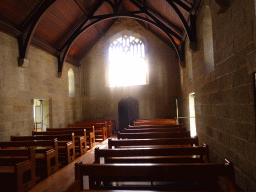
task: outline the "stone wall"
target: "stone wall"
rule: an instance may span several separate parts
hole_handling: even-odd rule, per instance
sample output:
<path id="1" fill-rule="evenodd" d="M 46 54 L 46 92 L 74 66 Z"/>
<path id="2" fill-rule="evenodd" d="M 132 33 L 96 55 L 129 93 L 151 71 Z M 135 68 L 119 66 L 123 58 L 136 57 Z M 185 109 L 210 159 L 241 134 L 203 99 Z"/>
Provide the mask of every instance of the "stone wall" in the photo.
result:
<path id="1" fill-rule="evenodd" d="M 184 105 L 183 113 L 186 115 L 189 109 L 187 104 L 189 92 L 195 92 L 196 106 L 196 117 L 197 133 L 201 143 L 205 142 L 209 145 L 211 153 L 211 159 L 215 162 L 223 162 L 225 157 L 234 163 L 236 180 L 240 187 L 245 191 L 256 191 L 256 167 L 255 122 L 255 106 L 254 77 L 247 65 L 247 55 L 255 49 L 254 42 L 254 24 L 255 20 L 254 11 L 254 1 L 248 1 L 234 0 L 230 8 L 224 14 L 218 14 L 220 7 L 216 4 L 214 0 L 205 0 L 201 8 L 197 20 L 197 28 L 198 50 L 192 54 L 193 78 L 193 84 L 183 88 L 182 95 L 182 100 Z M 203 22 L 205 10 L 208 5 L 211 11 L 212 21 L 214 60 L 214 72 L 206 73 L 206 64 L 204 61 L 204 55 Z M 183 74 L 188 73 L 188 68 L 186 67 Z M 184 82 L 188 81 L 187 76 L 184 75 Z M 186 52 L 189 51 L 187 47 Z"/>
<path id="2" fill-rule="evenodd" d="M 113 119 L 118 120 L 118 103 L 120 100 L 128 95 L 138 99 L 139 103 L 140 118 L 174 118 L 176 114 L 175 109 L 175 100 L 180 92 L 180 87 L 175 86 L 179 83 L 178 64 L 178 60 L 173 49 L 168 46 L 151 33 L 149 32 L 133 19 L 118 19 L 110 29 L 90 51 L 82 61 L 83 72 L 82 89 L 83 111 L 83 119 L 87 120 L 92 119 Z M 149 84 L 145 85 L 118 87 L 110 87 L 106 86 L 105 77 L 106 79 L 106 69 L 108 54 L 108 49 L 110 44 L 118 34 L 123 31 L 125 31 L 145 40 L 146 52 L 148 56 L 149 72 Z M 130 78 L 133 78 L 132 73 Z"/>
<path id="3" fill-rule="evenodd" d="M 1 141 L 10 139 L 10 135 L 31 135 L 31 131 L 34 129 L 33 108 L 33 99 L 48 99 L 50 104 L 51 116 L 49 119 L 51 127 L 66 127 L 67 123 L 72 122 L 77 120 L 81 120 L 80 80 L 80 69 L 68 63 L 64 64 L 63 74 L 61 78 L 58 78 L 57 71 L 57 58 L 31 46 L 28 54 L 29 66 L 25 68 L 18 67 L 18 46 L 17 39 L 0 32 L 0 139 Z M 68 77 L 67 73 L 69 68 L 73 69 L 75 76 L 75 84 L 76 88 L 75 97 L 71 98 L 69 97 L 68 88 Z"/>

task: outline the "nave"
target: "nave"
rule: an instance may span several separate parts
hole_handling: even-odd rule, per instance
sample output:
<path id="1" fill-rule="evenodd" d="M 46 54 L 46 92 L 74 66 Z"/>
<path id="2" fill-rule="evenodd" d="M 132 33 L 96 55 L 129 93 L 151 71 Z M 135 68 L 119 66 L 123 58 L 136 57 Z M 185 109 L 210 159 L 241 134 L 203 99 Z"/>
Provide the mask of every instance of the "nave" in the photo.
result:
<path id="1" fill-rule="evenodd" d="M 142 120 L 142 122 L 134 122 L 134 126 L 129 126 L 123 130 L 117 132 L 117 136 L 112 136 L 112 127 L 107 139 L 102 139 L 102 142 L 97 142 L 95 146 L 81 154 L 79 141 L 86 138 L 86 127 L 89 131 L 88 122 L 80 122 L 81 126 L 80 128 L 76 122 L 77 127 L 58 128 L 54 131 L 38 132 L 42 135 L 35 135 L 34 131 L 31 136 L 10 137 L 12 141 L 8 142 L 1 142 L 1 169 L 12 166 L 9 164 L 4 166 L 4 160 L 17 160 L 17 157 L 7 156 L 3 152 L 18 150 L 24 150 L 20 146 L 32 145 L 37 153 L 35 160 L 37 161 L 36 168 L 37 176 L 43 176 L 41 169 L 39 172 L 40 156 L 40 151 L 44 150 L 51 152 L 52 149 L 44 148 L 45 143 L 56 137 L 53 141 L 60 142 L 55 146 L 56 154 L 60 157 L 64 156 L 59 152 L 63 149 L 62 144 L 72 145 L 73 154 L 69 153 L 65 156 L 66 161 L 64 165 L 57 163 L 55 164 L 59 169 L 49 173 L 45 179 L 41 177 L 40 182 L 28 191 L 66 191 L 64 192 L 103 190 L 144 191 L 142 190 L 159 191 L 242 191 L 235 183 L 233 164 L 226 159 L 221 163 L 215 163 L 210 160 L 209 151 L 209 146 L 206 144 L 199 145 L 198 137 L 192 138 L 189 131 L 181 124 L 167 120 Z M 22 176 L 16 175 L 23 179 L 17 182 L 17 190 L 10 191 L 27 191 L 24 187 L 28 181 L 26 181 L 26 171 L 24 171 Z M 73 128 L 72 141 L 66 142 L 69 130 Z M 95 130 L 98 136 L 103 133 L 102 127 Z M 80 133 L 76 129 L 83 130 L 84 137 L 78 136 Z M 35 178 L 31 173 L 31 183 Z M 31 172 L 35 169 L 31 165 Z M 106 121 L 105 128 L 109 127 Z M 76 133 L 76 142 L 73 134 Z M 24 185 L 19 189 L 20 183 Z M 19 138 L 24 143 L 19 143 Z M 50 140 L 39 140 L 48 138 Z M 74 149 L 78 149 L 76 154 Z M 48 169 L 48 164 L 44 169 Z M 63 134 L 62 129 L 66 130 Z M 83 177 L 87 176 L 88 180 Z M 15 149 L 14 145 L 18 145 Z"/>

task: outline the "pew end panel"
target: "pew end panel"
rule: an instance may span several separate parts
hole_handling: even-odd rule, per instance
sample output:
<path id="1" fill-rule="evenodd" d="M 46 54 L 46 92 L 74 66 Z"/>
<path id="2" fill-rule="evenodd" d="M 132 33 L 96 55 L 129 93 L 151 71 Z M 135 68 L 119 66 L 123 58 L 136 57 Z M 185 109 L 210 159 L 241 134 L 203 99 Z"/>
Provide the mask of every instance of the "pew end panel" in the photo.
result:
<path id="1" fill-rule="evenodd" d="M 13 191 L 24 192 L 32 188 L 36 185 L 36 181 L 40 179 L 36 177 L 35 166 L 35 152 L 34 148 L 28 148 L 24 149 L 0 149 L 0 183 L 1 183 L 0 187 L 1 191 Z M 15 182 L 10 184 L 10 180 Z"/>

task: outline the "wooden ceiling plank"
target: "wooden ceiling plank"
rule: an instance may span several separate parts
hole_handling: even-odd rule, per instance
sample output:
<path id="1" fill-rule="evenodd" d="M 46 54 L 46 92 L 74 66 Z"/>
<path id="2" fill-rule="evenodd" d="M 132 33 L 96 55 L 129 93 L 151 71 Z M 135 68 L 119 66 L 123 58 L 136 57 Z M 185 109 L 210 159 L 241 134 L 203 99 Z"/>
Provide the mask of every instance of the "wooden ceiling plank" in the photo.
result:
<path id="1" fill-rule="evenodd" d="M 58 57 L 58 76 L 61 77 L 62 73 L 63 65 L 70 47 L 74 41 L 81 32 L 81 31 L 86 23 L 89 19 L 99 8 L 105 1 L 106 0 L 100 0 L 96 2 L 96 3 L 89 12 L 88 16 L 86 17 L 78 27 L 76 30 L 74 30 L 70 37 L 66 40 L 62 47 L 61 47 L 59 56 Z"/>
<path id="2" fill-rule="evenodd" d="M 81 3 L 76 0 L 73 1 L 78 5 L 78 6 L 84 13 L 87 17 L 89 14 L 89 13 L 81 4 Z"/>
<path id="3" fill-rule="evenodd" d="M 40 8 L 38 7 L 36 8 L 37 12 L 36 10 L 33 15 L 33 19 L 28 19 L 26 24 L 26 28 L 22 31 L 22 34 L 18 37 L 19 51 L 19 60 L 21 61 L 28 58 L 27 57 L 27 56 L 30 43 L 37 25 L 42 17 L 45 13 L 56 1 L 57 0 L 45 0 L 41 5 L 40 3 Z M 18 64 L 20 65 L 18 66 L 23 66 L 23 62 L 22 62 Z M 28 23 L 29 22 L 31 23 Z"/>

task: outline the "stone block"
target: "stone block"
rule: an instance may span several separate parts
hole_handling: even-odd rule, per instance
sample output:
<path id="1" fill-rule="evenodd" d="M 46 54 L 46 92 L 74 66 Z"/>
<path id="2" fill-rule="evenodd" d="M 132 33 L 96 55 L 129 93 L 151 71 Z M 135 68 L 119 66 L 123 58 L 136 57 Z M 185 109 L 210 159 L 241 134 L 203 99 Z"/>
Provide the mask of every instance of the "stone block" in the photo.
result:
<path id="1" fill-rule="evenodd" d="M 234 102 L 238 104 L 248 104 L 252 102 L 254 98 L 254 92 L 252 84 L 250 85 L 251 84 L 247 85 L 249 84 L 246 85 L 237 87 L 233 89 L 234 98 Z"/>
<path id="2" fill-rule="evenodd" d="M 223 104 L 234 104 L 234 97 L 235 97 L 233 89 L 225 89 L 227 90 L 223 90 L 221 91 L 222 99 Z"/>
<path id="3" fill-rule="evenodd" d="M 216 92 L 210 94 L 211 103 L 214 104 L 221 104 L 222 102 L 222 95 L 220 91 Z"/>

